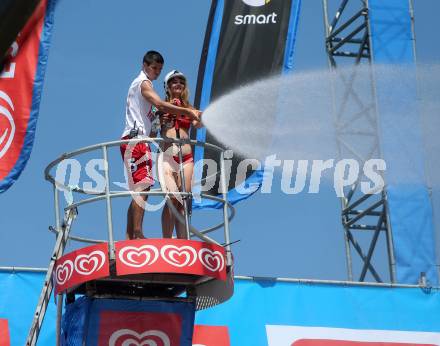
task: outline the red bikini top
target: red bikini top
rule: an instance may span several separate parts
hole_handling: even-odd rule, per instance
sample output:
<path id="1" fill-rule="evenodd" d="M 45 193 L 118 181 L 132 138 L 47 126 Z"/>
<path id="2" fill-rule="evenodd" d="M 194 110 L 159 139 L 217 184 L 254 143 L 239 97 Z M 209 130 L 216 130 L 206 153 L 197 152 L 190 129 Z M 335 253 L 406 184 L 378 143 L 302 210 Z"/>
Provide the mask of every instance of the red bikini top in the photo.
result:
<path id="1" fill-rule="evenodd" d="M 188 130 L 190 128 L 191 124 L 191 120 L 187 117 L 182 115 L 178 115 L 176 118 L 175 123 L 175 128 L 178 129 L 180 128 Z"/>
<path id="2" fill-rule="evenodd" d="M 191 119 L 186 116 L 182 115 L 177 115 L 175 121 L 175 125 L 173 126 L 177 129 L 181 128 L 184 129 L 189 130 L 189 129 L 191 125 Z M 177 106 L 179 106 L 181 107 L 182 105 L 180 100 L 176 98 L 171 101 L 171 103 Z"/>

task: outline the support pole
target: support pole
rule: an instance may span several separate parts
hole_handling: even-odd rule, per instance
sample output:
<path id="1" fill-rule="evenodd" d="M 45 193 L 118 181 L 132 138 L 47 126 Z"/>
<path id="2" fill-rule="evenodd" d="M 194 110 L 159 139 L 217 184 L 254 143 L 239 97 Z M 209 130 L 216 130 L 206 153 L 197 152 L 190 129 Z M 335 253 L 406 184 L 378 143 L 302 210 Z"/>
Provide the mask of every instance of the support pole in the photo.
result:
<path id="1" fill-rule="evenodd" d="M 105 186 L 106 206 L 108 231 L 109 247 L 109 256 L 111 260 L 115 259 L 115 251 L 113 233 L 112 214 L 112 210 L 110 192 L 109 185 L 110 187 L 109 176 L 109 168 L 108 159 L 107 146 L 104 145 L 102 148 L 103 152 L 104 164 L 104 168 L 105 180 L 106 184 Z"/>
<path id="2" fill-rule="evenodd" d="M 57 310 L 56 329 L 56 346 L 60 346 L 61 344 L 61 322 L 62 318 L 63 300 L 63 294 L 58 294 L 57 297 Z"/>
<path id="3" fill-rule="evenodd" d="M 224 152 L 221 152 L 220 157 L 220 166 L 221 184 L 220 182 L 222 196 L 224 201 L 223 206 L 224 231 L 224 235 L 226 244 L 225 248 L 227 256 L 226 262 L 228 266 L 232 265 L 232 261 L 230 244 L 229 223 L 228 217 L 227 194 L 227 190 L 225 172 L 224 156 Z"/>

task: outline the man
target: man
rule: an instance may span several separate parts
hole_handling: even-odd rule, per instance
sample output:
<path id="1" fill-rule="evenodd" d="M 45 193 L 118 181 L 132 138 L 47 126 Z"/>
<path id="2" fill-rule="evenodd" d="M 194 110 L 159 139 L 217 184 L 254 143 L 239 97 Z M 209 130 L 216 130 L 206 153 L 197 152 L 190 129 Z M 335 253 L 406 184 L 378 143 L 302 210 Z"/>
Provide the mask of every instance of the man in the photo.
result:
<path id="1" fill-rule="evenodd" d="M 179 114 L 185 115 L 197 122 L 199 122 L 200 111 L 188 108 L 180 107 L 164 101 L 159 96 L 154 90 L 152 81 L 157 79 L 161 72 L 164 62 L 162 55 L 155 51 L 149 51 L 144 55 L 142 70 L 130 85 L 127 97 L 125 120 L 125 128 L 121 139 L 141 138 L 152 135 L 152 120 L 154 116 L 153 106 L 162 113 Z M 129 184 L 130 190 L 138 192 L 143 191 L 148 191 L 153 184 L 151 152 L 149 143 L 141 143 L 133 144 L 129 143 L 121 145 L 121 153 L 129 173 Z M 127 218 L 126 239 L 144 239 L 145 237 L 142 231 L 142 227 L 144 212 L 144 207 L 148 196 L 145 195 L 141 196 L 134 196 L 128 209 Z"/>

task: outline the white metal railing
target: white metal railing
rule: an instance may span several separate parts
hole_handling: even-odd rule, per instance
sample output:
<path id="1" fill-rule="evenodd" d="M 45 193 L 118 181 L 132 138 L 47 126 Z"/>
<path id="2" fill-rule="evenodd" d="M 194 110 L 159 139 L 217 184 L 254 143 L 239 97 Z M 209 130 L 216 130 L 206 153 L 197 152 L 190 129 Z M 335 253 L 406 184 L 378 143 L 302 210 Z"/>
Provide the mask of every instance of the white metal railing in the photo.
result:
<path id="1" fill-rule="evenodd" d="M 229 223 L 235 214 L 235 208 L 227 201 L 227 191 L 223 149 L 215 145 L 187 139 L 155 138 L 144 137 L 146 138 L 120 140 L 97 144 L 66 153 L 50 163 L 45 170 L 45 179 L 52 183 L 54 190 L 56 227 L 50 229 L 56 233 L 61 227 L 60 215 L 94 202 L 105 200 L 106 204 L 107 228 L 107 234 L 106 239 L 93 239 L 79 236 L 69 235 L 69 239 L 81 242 L 92 243 L 109 242 L 110 258 L 114 258 L 114 241 L 112 201 L 115 198 L 146 195 L 151 196 L 162 196 L 168 200 L 174 196 L 181 196 L 184 204 L 193 199 L 193 193 L 182 191 L 173 192 L 165 191 L 163 187 L 153 188 L 148 191 L 137 192 L 128 190 L 111 190 L 109 175 L 110 170 L 108 150 L 113 147 L 118 147 L 125 143 L 132 145 L 139 143 L 148 143 L 159 147 L 159 144 L 166 143 L 176 144 L 180 147 L 185 144 L 207 148 L 217 153 L 219 158 L 220 168 L 215 174 L 205 178 L 200 184 L 219 177 L 221 195 L 213 196 L 206 193 L 200 193 L 200 198 L 210 199 L 222 204 L 223 221 L 210 227 L 199 230 L 192 226 L 188 219 L 188 211 L 185 207 L 183 218 L 172 203 L 167 202 L 171 210 L 179 221 L 184 224 L 189 237 L 196 237 L 203 241 L 224 246 L 227 254 L 227 262 L 231 264 Z M 84 154 L 101 151 L 101 157 L 104 163 L 104 169 L 105 187 L 101 190 L 89 190 L 75 186 L 71 186 L 64 182 L 58 180 L 53 171 L 61 162 L 68 159 L 77 158 Z M 63 209 L 60 205 L 60 199 L 59 194 L 63 191 L 68 191 L 72 198 Z M 223 242 L 212 238 L 207 234 L 224 227 Z M 180 159 L 179 173 L 184 182 L 184 173 L 182 161 Z M 83 196 L 76 201 L 74 192 Z"/>

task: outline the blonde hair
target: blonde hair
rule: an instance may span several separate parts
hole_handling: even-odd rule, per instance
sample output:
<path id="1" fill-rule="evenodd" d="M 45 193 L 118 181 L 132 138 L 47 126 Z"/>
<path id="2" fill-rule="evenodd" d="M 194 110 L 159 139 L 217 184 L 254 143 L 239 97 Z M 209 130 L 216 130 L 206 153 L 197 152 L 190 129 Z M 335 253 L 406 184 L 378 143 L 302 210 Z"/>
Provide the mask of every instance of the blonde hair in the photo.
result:
<path id="1" fill-rule="evenodd" d="M 183 107 L 192 108 L 193 108 L 189 101 L 189 90 L 187 86 L 187 82 L 185 77 L 185 85 L 183 90 L 179 98 L 181 102 Z M 171 99 L 170 91 L 168 86 L 167 84 L 166 92 L 165 101 L 170 102 L 172 98 Z M 173 79 L 170 79 L 169 83 Z"/>

